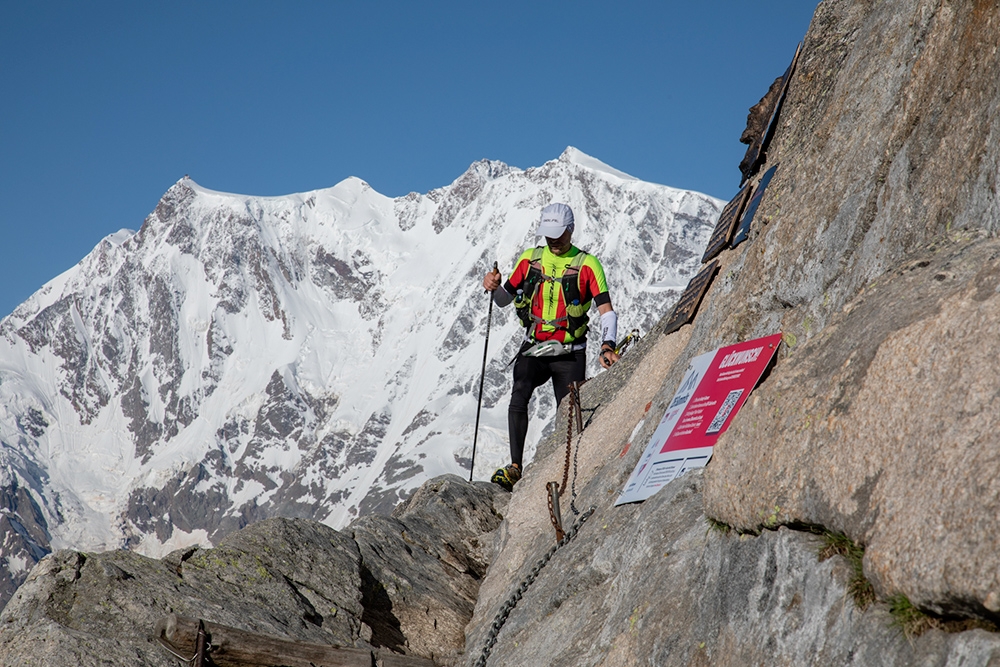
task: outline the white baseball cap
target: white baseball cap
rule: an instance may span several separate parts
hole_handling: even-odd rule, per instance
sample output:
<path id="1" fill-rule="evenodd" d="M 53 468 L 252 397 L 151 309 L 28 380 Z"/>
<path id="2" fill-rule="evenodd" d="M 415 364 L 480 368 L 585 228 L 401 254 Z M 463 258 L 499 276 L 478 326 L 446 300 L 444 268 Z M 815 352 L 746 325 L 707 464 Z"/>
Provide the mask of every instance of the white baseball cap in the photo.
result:
<path id="1" fill-rule="evenodd" d="M 545 206 L 541 211 L 540 223 L 536 232 L 536 236 L 543 236 L 549 238 L 559 238 L 568 228 L 571 233 L 575 227 L 573 210 L 567 205 L 562 203 L 556 203 Z"/>

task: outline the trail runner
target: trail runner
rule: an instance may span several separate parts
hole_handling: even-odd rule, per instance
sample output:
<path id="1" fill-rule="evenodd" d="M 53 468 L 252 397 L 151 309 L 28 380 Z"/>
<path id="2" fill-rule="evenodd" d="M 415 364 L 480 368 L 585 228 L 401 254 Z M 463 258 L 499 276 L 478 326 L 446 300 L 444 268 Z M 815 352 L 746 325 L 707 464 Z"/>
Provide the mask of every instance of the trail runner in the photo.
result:
<path id="1" fill-rule="evenodd" d="M 572 245 L 571 238 L 575 227 L 573 210 L 567 204 L 556 203 L 543 207 L 536 235 L 545 239 L 545 245 L 523 251 L 507 281 L 502 284 L 500 271 L 489 271 L 482 280 L 484 288 L 493 293 L 493 301 L 502 308 L 513 302 L 525 329 L 524 341 L 514 361 L 512 394 L 508 410 L 508 420 L 511 463 L 495 472 L 490 480 L 510 491 L 522 475 L 524 446 L 528 425 L 528 405 L 534 390 L 551 379 L 557 406 L 568 392 L 571 382 L 585 380 L 588 311 L 595 303 L 600 314 L 602 343 L 599 355 L 601 366 L 609 369 L 620 357 L 615 351 L 617 332 L 617 315 L 613 309 L 602 265 L 596 257 Z"/>

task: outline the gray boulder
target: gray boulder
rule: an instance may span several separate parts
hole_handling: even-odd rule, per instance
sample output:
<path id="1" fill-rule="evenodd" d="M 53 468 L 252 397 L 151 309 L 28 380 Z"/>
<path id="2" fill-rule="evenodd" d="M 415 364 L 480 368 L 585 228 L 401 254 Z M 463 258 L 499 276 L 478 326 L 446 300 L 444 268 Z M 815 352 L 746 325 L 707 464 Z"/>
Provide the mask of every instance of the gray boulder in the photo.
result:
<path id="1" fill-rule="evenodd" d="M 156 561 L 128 551 L 88 554 L 65 550 L 49 555 L 36 566 L 0 615 L 0 665 L 127 665 L 172 666 L 177 662 L 153 637 L 154 623 L 169 614 L 196 618 L 258 634 L 316 644 L 375 649 L 383 647 L 419 657 L 453 656 L 462 650 L 464 637 L 453 628 L 463 628 L 471 616 L 471 604 L 493 551 L 483 535 L 499 524 L 504 492 L 489 484 L 470 484 L 452 475 L 429 481 L 392 519 L 364 520 L 344 533 L 304 519 L 267 519 L 232 534 L 211 549 L 189 548 Z M 385 632 L 394 617 L 398 636 Z M 435 620 L 441 620 L 442 633 L 432 632 Z"/>
<path id="2" fill-rule="evenodd" d="M 189 549 L 156 561 L 128 551 L 86 554 L 64 549 L 45 558 L 34 568 L 0 616 L 0 665 L 139 665 L 174 666 L 177 661 L 152 638 L 155 621 L 170 613 L 207 620 L 253 632 L 317 643 L 362 646 L 360 554 L 356 544 L 348 537 L 318 523 L 301 520 L 271 519 L 251 525 L 213 549 Z"/>
<path id="3" fill-rule="evenodd" d="M 455 476 L 443 476 L 422 485 L 407 502 L 396 508 L 392 517 L 370 516 L 355 520 L 349 529 L 361 552 L 366 615 L 364 620 L 373 628 L 371 642 L 377 646 L 431 658 L 442 664 L 452 665 L 464 650 L 466 625 L 471 619 L 481 580 L 492 558 L 493 545 L 491 533 L 500 525 L 509 495 L 489 482 L 469 483 Z"/>

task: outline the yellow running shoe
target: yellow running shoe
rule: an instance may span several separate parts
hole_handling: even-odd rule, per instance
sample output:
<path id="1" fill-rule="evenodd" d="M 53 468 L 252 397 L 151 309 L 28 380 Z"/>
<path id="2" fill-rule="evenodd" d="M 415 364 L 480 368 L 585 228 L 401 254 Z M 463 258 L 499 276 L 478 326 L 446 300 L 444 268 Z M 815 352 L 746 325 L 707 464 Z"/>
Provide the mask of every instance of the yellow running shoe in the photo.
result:
<path id="1" fill-rule="evenodd" d="M 512 491 L 513 487 L 521 478 L 521 473 L 519 467 L 512 463 L 506 467 L 497 469 L 491 478 L 491 482 L 497 484 L 509 492 Z"/>

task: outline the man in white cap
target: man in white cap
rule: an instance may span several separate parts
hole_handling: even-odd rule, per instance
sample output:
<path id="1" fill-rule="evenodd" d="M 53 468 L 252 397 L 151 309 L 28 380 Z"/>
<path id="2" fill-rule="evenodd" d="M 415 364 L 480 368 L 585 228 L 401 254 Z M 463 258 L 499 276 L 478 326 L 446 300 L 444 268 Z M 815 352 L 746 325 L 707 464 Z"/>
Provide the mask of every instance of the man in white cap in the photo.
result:
<path id="1" fill-rule="evenodd" d="M 607 369 L 620 358 L 615 351 L 617 334 L 617 316 L 612 306 L 602 265 L 597 258 L 572 245 L 571 238 L 574 228 L 574 215 L 568 204 L 556 203 L 543 207 L 536 235 L 545 238 L 546 245 L 526 250 L 519 258 L 509 279 L 502 284 L 500 271 L 491 271 L 482 279 L 485 289 L 492 292 L 494 302 L 502 308 L 513 302 L 526 329 L 524 342 L 514 362 L 512 393 L 508 411 L 511 464 L 496 471 L 490 480 L 509 490 L 520 479 L 524 446 L 528 425 L 528 404 L 534 390 L 552 378 L 556 404 L 568 393 L 571 382 L 585 380 L 588 309 L 596 303 L 601 319 L 601 339 L 600 364 Z"/>

